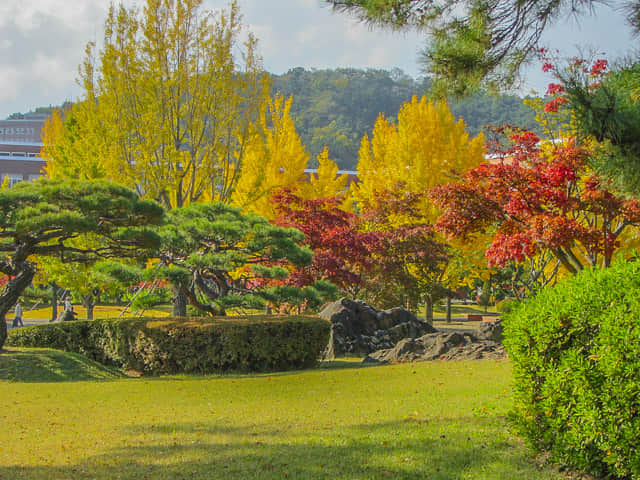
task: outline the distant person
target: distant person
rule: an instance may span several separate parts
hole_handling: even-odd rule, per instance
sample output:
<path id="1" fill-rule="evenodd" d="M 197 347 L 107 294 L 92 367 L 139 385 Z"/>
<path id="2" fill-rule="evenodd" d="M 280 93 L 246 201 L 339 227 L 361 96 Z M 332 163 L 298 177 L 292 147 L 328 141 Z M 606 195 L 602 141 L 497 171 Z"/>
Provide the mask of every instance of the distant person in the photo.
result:
<path id="1" fill-rule="evenodd" d="M 71 300 L 72 300 L 70 296 L 66 296 L 68 297 L 65 297 L 64 310 L 67 312 L 73 312 L 73 306 Z"/>
<path id="2" fill-rule="evenodd" d="M 75 320 L 75 313 L 73 309 L 73 305 L 71 301 L 71 296 L 66 296 L 64 304 L 64 311 L 58 316 L 58 321 L 70 321 Z"/>
<path id="3" fill-rule="evenodd" d="M 14 318 L 12 326 L 14 328 L 19 326 L 22 327 L 24 326 L 22 318 L 23 314 L 23 312 L 21 302 L 19 298 L 15 305 L 14 312 Z"/>

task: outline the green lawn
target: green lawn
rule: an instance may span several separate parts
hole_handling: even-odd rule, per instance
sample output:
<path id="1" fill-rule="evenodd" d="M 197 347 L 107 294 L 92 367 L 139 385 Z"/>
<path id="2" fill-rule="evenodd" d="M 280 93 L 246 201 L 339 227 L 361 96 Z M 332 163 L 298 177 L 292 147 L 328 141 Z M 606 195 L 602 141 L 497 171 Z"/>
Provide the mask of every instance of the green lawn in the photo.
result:
<path id="1" fill-rule="evenodd" d="M 495 306 L 490 306 L 485 309 L 485 307 L 475 304 L 453 304 L 451 308 L 452 318 L 461 318 L 466 319 L 468 314 L 481 315 L 498 315 Z M 434 317 L 446 317 L 446 306 L 442 304 L 438 304 L 434 306 Z M 424 316 L 424 309 L 418 312 L 413 312 L 420 316 Z"/>
<path id="2" fill-rule="evenodd" d="M 485 315 L 489 315 L 496 314 L 495 307 L 489 307 L 487 313 L 482 306 L 471 304 L 465 305 L 459 304 L 452 304 L 452 318 L 454 321 L 465 320 L 468 314 Z M 51 307 L 39 305 L 32 309 L 28 305 L 24 307 L 24 319 L 47 319 L 51 318 Z M 122 312 L 125 307 L 121 306 L 99 305 L 94 308 L 94 318 L 111 318 L 118 317 Z M 165 317 L 171 314 L 171 305 L 161 305 L 144 311 L 142 315 L 147 316 Z M 79 319 L 86 319 L 86 309 L 80 305 L 77 304 L 73 307 Z M 434 315 L 438 318 L 444 318 L 447 313 L 443 305 L 437 305 L 434 309 Z M 413 313 L 420 317 L 424 315 L 424 308 L 413 312 Z M 128 310 L 124 312 L 124 316 L 129 316 L 137 313 Z M 13 309 L 7 315 L 7 320 L 13 319 Z M 262 311 L 253 311 L 247 312 L 243 311 L 242 314 L 247 313 L 262 313 Z M 62 311 L 62 306 L 59 306 L 58 312 Z"/>
<path id="3" fill-rule="evenodd" d="M 52 311 L 50 306 L 43 307 L 39 306 L 33 309 L 29 306 L 25 306 L 23 318 L 26 320 L 37 319 L 50 319 Z M 117 318 L 122 312 L 125 306 L 115 306 L 99 305 L 94 308 L 94 318 Z M 164 317 L 170 315 L 170 306 L 145 310 L 144 315 L 150 317 Z M 80 305 L 73 305 L 78 319 L 86 319 L 86 309 Z M 13 310 L 12 308 L 6 317 L 8 321 L 13 319 Z M 123 315 L 128 316 L 136 314 L 130 310 L 126 310 Z M 63 305 L 58 305 L 58 314 L 63 310 Z"/>
<path id="4" fill-rule="evenodd" d="M 507 361 L 437 362 L 360 368 L 354 361 L 337 361 L 317 370 L 267 375 L 192 377 L 129 378 L 76 356 L 50 350 L 10 349 L 0 356 L 0 394 L 5 406 L 0 415 L 0 480 L 8 479 L 239 479 L 483 479 L 562 479 L 562 474 L 538 467 L 528 452 L 507 430 L 504 418 L 510 403 L 510 365 Z"/>

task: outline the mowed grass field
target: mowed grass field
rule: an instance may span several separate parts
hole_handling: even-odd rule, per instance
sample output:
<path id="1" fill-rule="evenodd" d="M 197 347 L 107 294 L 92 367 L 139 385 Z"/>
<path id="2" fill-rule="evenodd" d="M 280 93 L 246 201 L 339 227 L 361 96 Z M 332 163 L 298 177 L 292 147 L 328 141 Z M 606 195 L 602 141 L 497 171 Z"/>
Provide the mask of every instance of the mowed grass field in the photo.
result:
<path id="1" fill-rule="evenodd" d="M 121 315 L 130 316 L 135 313 L 128 309 L 123 312 L 125 306 L 116 306 L 96 305 L 93 312 L 94 318 L 116 318 Z M 50 320 L 52 313 L 51 307 L 36 306 L 36 308 L 27 305 L 24 309 L 23 320 L 30 320 L 34 319 L 43 320 Z M 164 317 L 170 315 L 170 307 L 168 306 L 161 309 L 157 308 L 144 310 L 144 315 L 150 317 Z M 76 304 L 74 310 L 78 319 L 86 319 L 87 315 L 86 308 Z M 14 318 L 12 308 L 6 316 L 7 322 Z M 58 305 L 58 313 L 63 312 L 64 306 L 62 305 Z"/>
<path id="2" fill-rule="evenodd" d="M 336 361 L 314 370 L 264 375 L 194 377 L 124 378 L 122 373 L 90 362 L 82 357 L 53 350 L 7 348 L 0 356 L 0 396 L 4 404 L 0 416 L 0 480 L 109 479 L 417 479 L 562 479 L 562 474 L 538 465 L 528 450 L 508 430 L 505 417 L 511 405 L 509 361 L 437 362 L 365 367 L 354 361 Z"/>
<path id="3" fill-rule="evenodd" d="M 452 319 L 458 321 L 466 318 L 468 314 L 474 314 L 478 315 L 489 314 L 496 314 L 495 307 L 490 307 L 486 313 L 482 306 L 472 305 L 453 304 L 452 309 Z M 121 315 L 128 316 L 138 314 L 128 309 L 127 308 L 123 314 L 124 306 L 98 305 L 94 308 L 94 318 L 114 318 Z M 50 319 L 52 312 L 51 307 L 38 304 L 34 309 L 31 305 L 24 306 L 24 319 Z M 162 305 L 142 312 L 143 316 L 165 317 L 171 314 L 171 305 Z M 74 310 L 77 315 L 78 319 L 86 319 L 86 309 L 78 304 L 74 304 Z M 447 314 L 443 307 L 439 305 L 434 309 L 434 315 L 438 318 L 442 318 Z M 13 309 L 11 309 L 7 315 L 7 320 L 13 319 Z M 413 313 L 418 316 L 424 315 L 423 309 Z M 58 308 L 58 312 L 62 311 L 64 305 L 60 304 Z M 242 314 L 249 313 L 244 311 L 238 313 Z"/>

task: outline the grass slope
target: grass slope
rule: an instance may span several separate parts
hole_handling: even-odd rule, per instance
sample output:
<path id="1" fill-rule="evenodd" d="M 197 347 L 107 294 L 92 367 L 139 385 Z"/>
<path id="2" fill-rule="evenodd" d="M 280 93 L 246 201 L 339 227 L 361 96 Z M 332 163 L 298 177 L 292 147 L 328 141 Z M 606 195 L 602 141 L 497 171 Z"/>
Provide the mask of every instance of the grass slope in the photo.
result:
<path id="1" fill-rule="evenodd" d="M 23 382 L 51 382 L 100 380 L 120 378 L 126 376 L 116 369 L 110 368 L 88 359 L 82 355 L 49 349 L 25 349 L 8 347 L 0 357 L 0 380 L 5 380 Z"/>
<path id="2" fill-rule="evenodd" d="M 24 381 L 0 381 L 0 397 L 6 401 L 0 416 L 0 479 L 218 479 L 443 479 L 562 479 L 559 473 L 538 467 L 521 444 L 506 431 L 505 416 L 510 404 L 510 363 L 490 361 L 406 364 L 380 367 L 354 368 L 354 363 L 345 361 L 315 370 L 275 375 L 106 379 L 109 375 L 93 377 L 103 381 L 54 382 L 44 375 L 41 383 L 33 383 L 33 375 L 25 375 Z M 25 350 L 0 355 L 4 373 L 10 357 L 30 354 Z M 51 351 L 37 351 L 33 355 L 51 358 Z"/>

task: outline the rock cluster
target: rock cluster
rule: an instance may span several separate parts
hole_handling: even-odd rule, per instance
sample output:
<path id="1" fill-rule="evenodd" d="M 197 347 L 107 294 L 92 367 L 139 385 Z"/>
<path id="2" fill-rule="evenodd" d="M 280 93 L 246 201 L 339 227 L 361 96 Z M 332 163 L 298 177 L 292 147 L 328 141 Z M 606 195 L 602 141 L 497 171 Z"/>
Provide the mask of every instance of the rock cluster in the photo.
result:
<path id="1" fill-rule="evenodd" d="M 499 359 L 505 356 L 504 348 L 500 343 L 490 340 L 481 339 L 468 332 L 437 332 L 439 333 L 428 334 L 418 338 L 406 338 L 397 343 L 393 348 L 377 351 L 367 356 L 363 361 L 367 363 L 395 363 L 417 361 L 440 360 L 471 360 L 488 358 Z"/>
<path id="2" fill-rule="evenodd" d="M 402 338 L 415 338 L 430 333 L 435 333 L 436 329 L 432 325 L 420 320 L 410 312 L 402 308 L 395 308 L 383 311 L 379 311 L 361 301 L 344 298 L 329 305 L 318 314 L 331 322 L 332 326 L 330 343 L 324 357 L 326 359 L 348 355 L 363 356 L 379 350 L 393 348 Z"/>
<path id="3" fill-rule="evenodd" d="M 329 345 L 324 355 L 324 359 L 350 355 L 365 357 L 365 362 L 374 363 L 392 363 L 425 360 L 439 360 L 501 358 L 506 355 L 502 343 L 502 326 L 499 321 L 482 324 L 476 331 L 438 331 L 432 325 L 420 320 L 410 312 L 402 308 L 379 311 L 361 301 L 344 298 L 328 306 L 318 314 L 332 323 L 332 329 Z"/>

